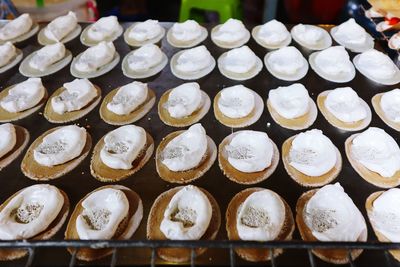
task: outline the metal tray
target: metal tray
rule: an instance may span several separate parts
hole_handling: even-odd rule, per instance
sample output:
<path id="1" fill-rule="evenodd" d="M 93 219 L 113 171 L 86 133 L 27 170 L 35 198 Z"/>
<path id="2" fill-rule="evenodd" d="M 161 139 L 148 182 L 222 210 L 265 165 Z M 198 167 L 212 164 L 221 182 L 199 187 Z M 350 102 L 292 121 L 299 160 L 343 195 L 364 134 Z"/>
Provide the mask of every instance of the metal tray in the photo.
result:
<path id="1" fill-rule="evenodd" d="M 364 203 L 368 195 L 379 190 L 362 179 L 351 167 L 345 155 L 344 148 L 345 139 L 352 133 L 339 130 L 330 125 L 319 113 L 318 117 L 312 128 L 319 128 L 329 137 L 340 150 L 343 160 L 343 168 L 336 182 L 340 182 L 367 220 Z M 133 240 L 145 240 L 147 215 L 154 200 L 161 193 L 175 186 L 160 179 L 157 174 L 154 157 L 138 173 L 119 183 L 133 189 L 141 196 L 144 206 L 144 217 L 138 230 L 133 236 Z M 197 81 L 205 92 L 213 99 L 219 90 L 227 86 L 242 84 L 254 90 L 265 100 L 269 90 L 281 86 L 293 84 L 275 78 L 264 68 L 255 78 L 242 82 L 230 80 L 221 75 L 216 67 L 211 74 Z M 217 240 L 227 240 L 224 213 L 231 198 L 240 191 L 249 187 L 232 182 L 224 176 L 216 163 L 205 175 L 193 183 L 208 190 L 217 200 L 220 206 L 223 219 Z M 306 86 L 315 102 L 318 92 L 344 86 L 352 86 L 371 107 L 370 100 L 374 94 L 390 90 L 397 86 L 380 86 L 368 80 L 358 72 L 354 80 L 345 84 L 335 84 L 322 79 L 310 68 L 306 77 L 298 81 Z M 71 210 L 84 195 L 96 188 L 105 185 L 91 176 L 89 168 L 90 154 L 86 160 L 70 173 L 49 183 L 59 187 L 67 193 L 71 201 Z M 308 189 L 300 186 L 289 177 L 280 159 L 278 167 L 271 177 L 255 186 L 268 188 L 280 194 L 289 204 L 293 212 L 298 197 Z M 20 168 L 22 155 L 0 173 L 0 198 L 1 202 L 20 189 L 37 183 L 23 176 Z M 280 148 L 285 140 L 299 132 L 282 128 L 274 122 L 265 107 L 264 112 L 258 122 L 246 129 L 265 131 Z M 68 266 L 71 255 L 63 248 L 44 248 L 36 250 L 32 266 Z M 136 124 L 146 129 L 153 136 L 156 147 L 163 137 L 179 129 L 164 125 L 157 115 L 157 104 L 151 111 Z M 76 123 L 87 128 L 93 139 L 93 145 L 104 135 L 116 127 L 107 124 L 99 118 L 98 107 Z M 149 265 L 152 249 L 118 249 L 117 266 L 133 265 Z M 91 81 L 102 88 L 103 96 L 113 89 L 133 81 L 122 74 L 121 62 L 112 71 Z M 167 90 L 185 82 L 173 76 L 168 65 L 160 74 L 147 80 L 149 87 L 155 91 L 158 99 Z M 40 112 L 15 123 L 27 128 L 31 135 L 31 143 L 42 133 L 56 125 L 48 122 Z M 234 130 L 218 123 L 211 109 L 201 121 L 209 136 L 218 144 Z M 309 255 L 304 251 L 289 248 L 273 262 L 279 266 L 309 266 Z M 359 266 L 382 266 L 387 261 L 394 267 L 397 263 L 383 251 L 370 250 L 363 253 L 355 262 Z M 206 253 L 196 258 L 196 262 L 199 266 L 214 265 L 229 265 L 230 255 L 220 249 L 209 249 Z M 69 66 L 57 73 L 42 79 L 50 94 L 63 84 L 74 79 L 69 72 Z M 26 79 L 14 68 L 1 76 L 1 89 Z M 381 127 L 399 142 L 399 133 L 384 124 L 373 111 L 371 126 Z M 35 37 L 21 45 L 25 57 L 40 47 Z M 77 38 L 65 46 L 76 56 L 86 48 Z M 120 36 L 114 43 L 122 59 L 131 49 Z M 216 59 L 226 50 L 215 46 L 209 37 L 203 42 Z M 164 37 L 160 46 L 170 59 L 179 50 L 170 46 Z M 251 39 L 247 45 L 262 59 L 267 51 Z M 26 263 L 26 259 L 10 262 L 0 262 L 0 266 L 20 266 Z M 110 265 L 110 257 L 91 263 L 97 266 Z M 65 225 L 53 239 L 61 241 L 64 236 Z M 236 265 L 254 265 L 235 256 Z M 377 241 L 368 222 L 369 241 Z M 315 258 L 315 266 L 328 266 L 329 264 Z M 294 240 L 301 240 L 297 228 L 294 233 Z M 298 47 L 307 59 L 310 52 Z M 156 258 L 155 264 L 166 264 L 162 260 Z M 172 23 L 162 23 L 167 29 Z M 131 23 L 123 23 L 125 30 Z M 209 33 L 213 25 L 207 25 Z"/>

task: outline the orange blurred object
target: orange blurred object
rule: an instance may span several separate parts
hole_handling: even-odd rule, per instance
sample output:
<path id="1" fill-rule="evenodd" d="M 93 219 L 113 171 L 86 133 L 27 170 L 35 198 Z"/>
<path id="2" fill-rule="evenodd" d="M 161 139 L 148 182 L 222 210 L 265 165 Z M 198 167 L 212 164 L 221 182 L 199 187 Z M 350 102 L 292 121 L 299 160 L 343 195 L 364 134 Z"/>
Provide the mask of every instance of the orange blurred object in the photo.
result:
<path id="1" fill-rule="evenodd" d="M 392 17 L 396 17 L 400 18 L 400 0 L 368 0 L 368 1 L 376 11 L 386 16 Z"/>

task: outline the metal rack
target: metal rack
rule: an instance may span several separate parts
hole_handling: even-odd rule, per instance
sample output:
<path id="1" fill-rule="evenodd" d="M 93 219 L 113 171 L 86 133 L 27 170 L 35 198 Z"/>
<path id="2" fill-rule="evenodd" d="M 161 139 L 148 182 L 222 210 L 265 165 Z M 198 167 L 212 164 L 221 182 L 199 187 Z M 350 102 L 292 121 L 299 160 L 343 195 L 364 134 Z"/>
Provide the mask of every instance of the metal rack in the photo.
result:
<path id="1" fill-rule="evenodd" d="M 36 252 L 40 249 L 47 248 L 81 248 L 85 247 L 96 248 L 109 248 L 113 249 L 108 266 L 113 267 L 117 266 L 118 260 L 118 250 L 124 248 L 148 248 L 152 251 L 148 266 L 156 267 L 156 249 L 168 247 L 182 247 L 191 249 L 191 259 L 188 265 L 192 267 L 196 266 L 196 261 L 195 248 L 223 249 L 229 253 L 229 266 L 233 267 L 237 266 L 236 261 L 235 248 L 260 248 L 269 250 L 272 257 L 269 265 L 273 267 L 278 267 L 274 255 L 274 251 L 278 249 L 292 249 L 304 251 L 308 256 L 309 262 L 308 266 L 313 267 L 317 267 L 318 265 L 312 251 L 314 249 L 344 249 L 348 250 L 348 254 L 349 266 L 356 267 L 357 265 L 352 259 L 350 251 L 353 249 L 376 250 L 384 252 L 386 262 L 382 262 L 380 267 L 387 266 L 394 266 L 388 250 L 400 249 L 400 243 L 362 242 L 321 242 L 287 241 L 255 242 L 257 241 L 206 241 L 202 240 L 198 241 L 178 241 L 166 240 L 162 241 L 140 240 L 101 240 L 95 241 L 73 240 L 67 240 L 63 241 L 4 241 L 0 242 L 0 249 L 8 248 L 19 249 L 28 249 L 28 255 L 24 267 L 32 267 Z M 71 267 L 76 266 L 76 253 L 72 253 L 68 266 Z"/>
<path id="2" fill-rule="evenodd" d="M 381 255 L 378 261 L 379 265 L 375 262 L 371 261 L 369 266 L 400 266 L 393 258 L 390 254 L 388 250 L 400 249 L 400 243 L 381 243 L 376 241 L 360 242 L 306 242 L 298 240 L 286 241 L 257 242 L 245 241 L 226 241 L 226 236 L 214 241 L 177 241 L 123 240 L 101 240 L 95 241 L 73 240 L 59 240 L 63 238 L 60 234 L 57 240 L 37 241 L 0 241 L 0 249 L 24 249 L 28 250 L 28 256 L 22 260 L 9 266 L 35 266 L 35 259 L 40 258 L 39 254 L 43 251 L 49 252 L 59 249 L 90 247 L 91 248 L 108 248 L 112 249 L 112 255 L 105 260 L 106 263 L 94 263 L 98 266 L 118 266 L 122 265 L 120 259 L 122 254 L 121 249 L 145 249 L 150 252 L 146 266 L 159 266 L 164 264 L 158 262 L 156 249 L 164 247 L 186 247 L 191 249 L 191 260 L 185 265 L 196 266 L 204 266 L 204 264 L 199 264 L 199 258 L 195 253 L 195 248 L 200 248 L 219 249 L 228 258 L 224 265 L 231 266 L 241 266 L 243 262 L 235 253 L 235 248 L 262 248 L 273 252 L 278 249 L 283 249 L 289 251 L 297 251 L 303 255 L 305 260 L 304 262 L 293 262 L 293 266 L 306 266 L 317 267 L 329 265 L 316 258 L 312 252 L 313 249 L 344 249 L 349 251 L 353 249 L 362 249 L 366 250 L 363 254 L 369 251 L 375 251 Z M 98 128 L 93 133 L 97 139 L 108 129 L 102 124 L 98 126 L 99 119 L 92 114 L 90 118 L 93 125 L 97 124 Z M 121 83 L 128 79 L 121 76 L 114 76 L 111 83 L 111 78 L 98 78 L 99 84 L 115 85 L 115 80 L 120 80 Z M 73 253 L 66 261 L 58 264 L 65 266 L 76 266 L 82 264 L 76 260 L 76 254 Z M 36 119 L 26 123 L 29 128 L 35 128 L 36 134 L 45 130 L 35 125 L 43 126 L 35 123 L 42 122 L 43 118 Z M 209 89 L 208 93 L 214 94 L 216 89 L 214 84 L 229 84 L 230 81 L 220 80 L 213 77 L 208 83 L 213 85 L 213 89 Z M 260 264 L 274 267 L 282 266 L 279 259 L 287 256 L 285 254 L 277 258 L 272 257 L 271 261 Z M 164 87 L 170 87 L 172 84 L 167 73 L 159 79 L 159 83 L 165 83 Z M 360 267 L 365 266 L 359 260 L 353 261 L 349 252 L 348 254 L 349 264 L 346 266 L 356 266 Z M 166 134 L 164 127 L 153 128 L 153 134 L 158 133 L 158 139 Z M 13 186 L 20 188 L 28 185 L 29 181 L 21 179 L 12 182 L 19 183 Z M 92 180 L 88 179 L 85 185 L 86 192 L 97 186 Z M 60 82 L 68 80 L 69 70 L 65 70 L 56 78 L 63 77 Z M 69 175 L 78 178 L 83 176 L 82 170 L 77 170 Z M 14 171 L 8 174 L 15 176 L 19 175 L 19 166 L 14 164 Z M 75 52 L 82 50 L 78 40 L 72 46 Z M 281 132 L 275 132 L 275 139 L 283 139 L 287 137 Z M 124 46 L 120 45 L 119 50 L 128 53 L 128 48 Z M 175 51 L 167 46 L 165 48 L 170 56 Z M 219 137 L 227 135 L 222 130 L 214 135 Z M 65 186 L 67 179 L 54 182 Z M 282 168 L 277 171 L 277 176 L 284 176 Z M 83 193 L 72 194 L 76 201 Z M 310 84 L 318 81 L 316 77 L 311 77 Z M 158 117 L 153 108 L 153 121 Z M 382 32 L 382 39 L 387 41 L 388 37 Z M 10 186 L 7 190 L 7 194 L 15 190 Z M 367 188 L 369 185 L 361 184 L 370 191 L 376 188 Z M 26 51 L 31 52 L 35 47 L 28 47 Z M 142 239 L 146 238 L 144 233 L 137 238 Z M 323 125 L 326 121 L 320 120 L 322 127 L 318 127 L 324 129 Z M 359 197 L 358 188 L 355 195 L 355 197 Z M 147 121 L 143 121 L 141 126 L 146 125 Z M 214 53 L 220 53 L 216 47 Z M 148 191 L 143 191 L 142 194 L 148 194 Z M 253 265 L 248 262 L 242 265 Z M 358 80 L 363 82 L 361 75 Z M 297 194 L 304 189 L 298 189 Z M 376 121 L 384 127 L 382 122 Z M 263 83 L 268 79 L 264 77 Z M 361 83 L 362 88 L 366 83 Z M 148 169 L 156 169 L 150 166 Z M 240 189 L 234 189 L 237 193 Z M 360 11 L 365 9 L 361 6 Z M 255 45 L 254 49 L 259 49 Z M 366 94 L 365 90 L 361 94 Z M 364 196 L 360 196 L 364 201 Z M 210 119 L 209 124 L 213 122 Z M 373 257 L 371 257 L 365 260 L 369 260 Z M 274 81 L 268 80 L 269 83 Z M 399 51 L 395 51 L 399 55 Z M 107 86 L 107 90 L 111 88 Z M 228 131 L 230 129 L 222 129 Z M 292 196 L 294 192 L 290 192 Z M 372 20 L 376 24 L 376 21 Z"/>

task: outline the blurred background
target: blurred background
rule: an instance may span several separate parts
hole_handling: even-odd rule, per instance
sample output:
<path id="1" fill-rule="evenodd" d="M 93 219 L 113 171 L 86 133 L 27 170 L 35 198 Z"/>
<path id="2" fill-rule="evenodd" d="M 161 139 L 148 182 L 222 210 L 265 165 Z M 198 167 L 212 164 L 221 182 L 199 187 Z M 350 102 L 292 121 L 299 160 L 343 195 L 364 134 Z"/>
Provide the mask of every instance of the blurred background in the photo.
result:
<path id="1" fill-rule="evenodd" d="M 241 0 L 199 0 L 195 1 L 181 0 L 11 0 L 0 0 L 3 11 L 3 18 L 12 16 L 13 10 L 7 6 L 14 4 L 16 10 L 21 13 L 28 12 L 34 15 L 37 20 L 46 21 L 50 20 L 66 12 L 66 10 L 75 10 L 81 21 L 92 21 L 102 16 L 115 15 L 122 21 L 138 21 L 150 18 L 162 21 L 179 21 L 181 6 L 190 2 L 202 2 L 202 5 L 218 6 L 228 2 L 234 6 L 233 17 L 237 17 L 249 24 L 260 24 L 274 18 L 285 23 L 322 23 L 337 24 L 350 17 L 360 3 L 364 3 L 367 1 L 359 0 Z M 190 17 L 205 22 L 220 22 L 220 17 L 218 12 L 197 10 L 195 8 L 190 10 Z"/>
<path id="2" fill-rule="evenodd" d="M 369 31 L 375 38 L 382 37 L 376 23 L 366 17 L 364 12 L 360 8 L 361 4 L 366 10 L 370 8 L 372 3 L 374 11 L 379 11 L 378 18 L 383 26 L 387 39 L 400 29 L 400 0 L 0 0 L 0 18 L 11 19 L 22 13 L 29 13 L 37 22 L 48 22 L 70 10 L 75 11 L 79 21 L 96 21 L 99 17 L 114 15 L 122 22 L 127 21 L 143 21 L 147 19 L 154 19 L 164 22 L 180 22 L 191 19 L 201 22 L 221 23 L 232 17 L 241 20 L 250 27 L 262 24 L 273 19 L 277 19 L 285 24 L 295 24 L 299 23 L 310 24 L 339 24 L 351 17 L 355 18 L 357 22 Z M 399 50 L 400 42 L 392 49 Z M 400 38 L 400 33 L 395 37 Z"/>

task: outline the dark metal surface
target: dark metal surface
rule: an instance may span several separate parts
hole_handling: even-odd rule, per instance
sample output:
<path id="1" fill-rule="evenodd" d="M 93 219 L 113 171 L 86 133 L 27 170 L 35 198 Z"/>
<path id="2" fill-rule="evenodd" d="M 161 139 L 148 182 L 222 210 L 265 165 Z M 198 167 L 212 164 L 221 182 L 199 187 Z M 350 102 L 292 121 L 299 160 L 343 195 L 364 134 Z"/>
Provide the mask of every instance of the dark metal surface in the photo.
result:
<path id="1" fill-rule="evenodd" d="M 351 167 L 344 153 L 344 140 L 353 133 L 339 130 L 330 125 L 319 113 L 318 117 L 312 128 L 321 129 L 334 143 L 339 149 L 343 158 L 343 168 L 336 182 L 340 182 L 367 220 L 364 203 L 368 195 L 380 189 L 364 181 Z M 134 190 L 141 196 L 144 206 L 144 215 L 142 223 L 132 240 L 146 240 L 145 232 L 148 212 L 157 195 L 175 186 L 160 179 L 157 174 L 154 157 L 137 173 L 120 183 Z M 224 78 L 216 67 L 212 73 L 198 81 L 201 87 L 212 99 L 224 87 L 238 84 L 242 84 L 254 90 L 265 100 L 269 90 L 280 86 L 293 84 L 275 78 L 264 68 L 255 78 L 242 82 L 234 81 Z M 208 173 L 193 183 L 206 189 L 216 198 L 220 206 L 223 219 L 217 240 L 226 240 L 224 213 L 231 198 L 240 191 L 251 186 L 238 185 L 224 177 L 216 162 Z M 351 86 L 371 107 L 370 100 L 374 94 L 390 90 L 397 86 L 380 86 L 368 80 L 357 72 L 355 79 L 347 84 L 335 84 L 322 79 L 310 69 L 306 77 L 298 81 L 305 85 L 314 101 L 320 92 L 344 86 Z M 49 182 L 67 192 L 71 202 L 71 210 L 85 194 L 104 184 L 91 177 L 89 168 L 90 156 L 70 174 Z M 91 264 L 105 266 L 143 265 L 153 265 L 165 263 L 155 256 L 150 244 L 147 249 L 140 248 L 139 243 L 131 243 L 131 249 L 124 246 L 115 254 Z M 256 185 L 270 189 L 281 195 L 289 204 L 293 212 L 298 197 L 308 189 L 300 186 L 289 177 L 280 161 L 277 169 L 269 179 Z M 267 265 L 282 266 L 326 266 L 329 265 L 307 253 L 311 247 L 303 242 L 286 243 L 287 250 Z M 71 266 L 83 264 L 70 255 L 59 242 L 52 248 L 35 248 L 32 252 L 32 266 Z M 37 183 L 23 176 L 20 167 L 22 155 L 9 166 L 0 172 L 0 203 L 21 188 Z M 213 242 L 209 245 L 215 248 L 196 258 L 194 263 L 198 266 L 213 265 L 227 265 L 231 263 L 235 266 L 252 265 L 232 254 L 232 244 L 224 242 Z M 258 123 L 246 128 L 266 132 L 279 148 L 285 140 L 299 132 L 282 128 L 273 121 L 266 108 Z M 159 118 L 156 105 L 151 112 L 135 124 L 145 128 L 153 137 L 157 146 L 163 137 L 178 129 L 164 125 Z M 384 247 L 375 243 L 368 243 L 370 250 L 364 251 L 358 259 L 354 260 L 355 266 L 382 266 L 386 262 L 394 266 L 398 265 L 390 254 L 375 249 Z M 104 135 L 117 127 L 106 124 L 100 119 L 97 107 L 77 123 L 86 128 L 93 138 L 94 144 Z M 158 99 L 167 90 L 185 82 L 174 77 L 167 65 L 160 74 L 147 80 L 149 87 L 155 91 Z M 123 76 L 120 64 L 109 73 L 91 81 L 102 88 L 103 96 L 113 89 L 133 80 Z M 215 118 L 211 109 L 201 121 L 209 136 L 218 144 L 234 130 L 219 123 Z M 56 125 L 50 123 L 39 113 L 15 123 L 29 129 L 31 136 L 30 143 L 42 133 Z M 43 79 L 43 83 L 50 93 L 73 79 L 67 67 L 57 73 Z M 1 89 L 27 79 L 18 73 L 17 68 L 1 76 Z M 400 143 L 399 134 L 384 124 L 373 111 L 371 126 L 383 128 Z M 22 44 L 24 57 L 39 48 L 35 37 Z M 216 47 L 208 37 L 204 43 L 216 59 L 227 50 Z M 115 43 L 116 47 L 122 58 L 132 49 L 120 37 Z M 86 49 L 77 39 L 66 45 L 75 56 Z M 262 59 L 267 51 L 251 39 L 247 45 Z M 161 46 L 169 58 L 179 50 L 168 45 L 164 37 Z M 0 266 L 23 266 L 30 261 L 28 257 L 14 262 L 0 262 Z M 377 241 L 368 222 L 369 241 Z M 63 240 L 65 225 L 53 240 Z M 297 228 L 294 233 L 294 240 L 301 240 Z M 300 49 L 308 59 L 309 52 Z M 275 247 L 266 243 L 267 249 Z M 125 30 L 130 24 L 123 24 Z M 172 24 L 163 24 L 168 28 Z M 228 249 L 217 249 L 222 246 Z"/>

